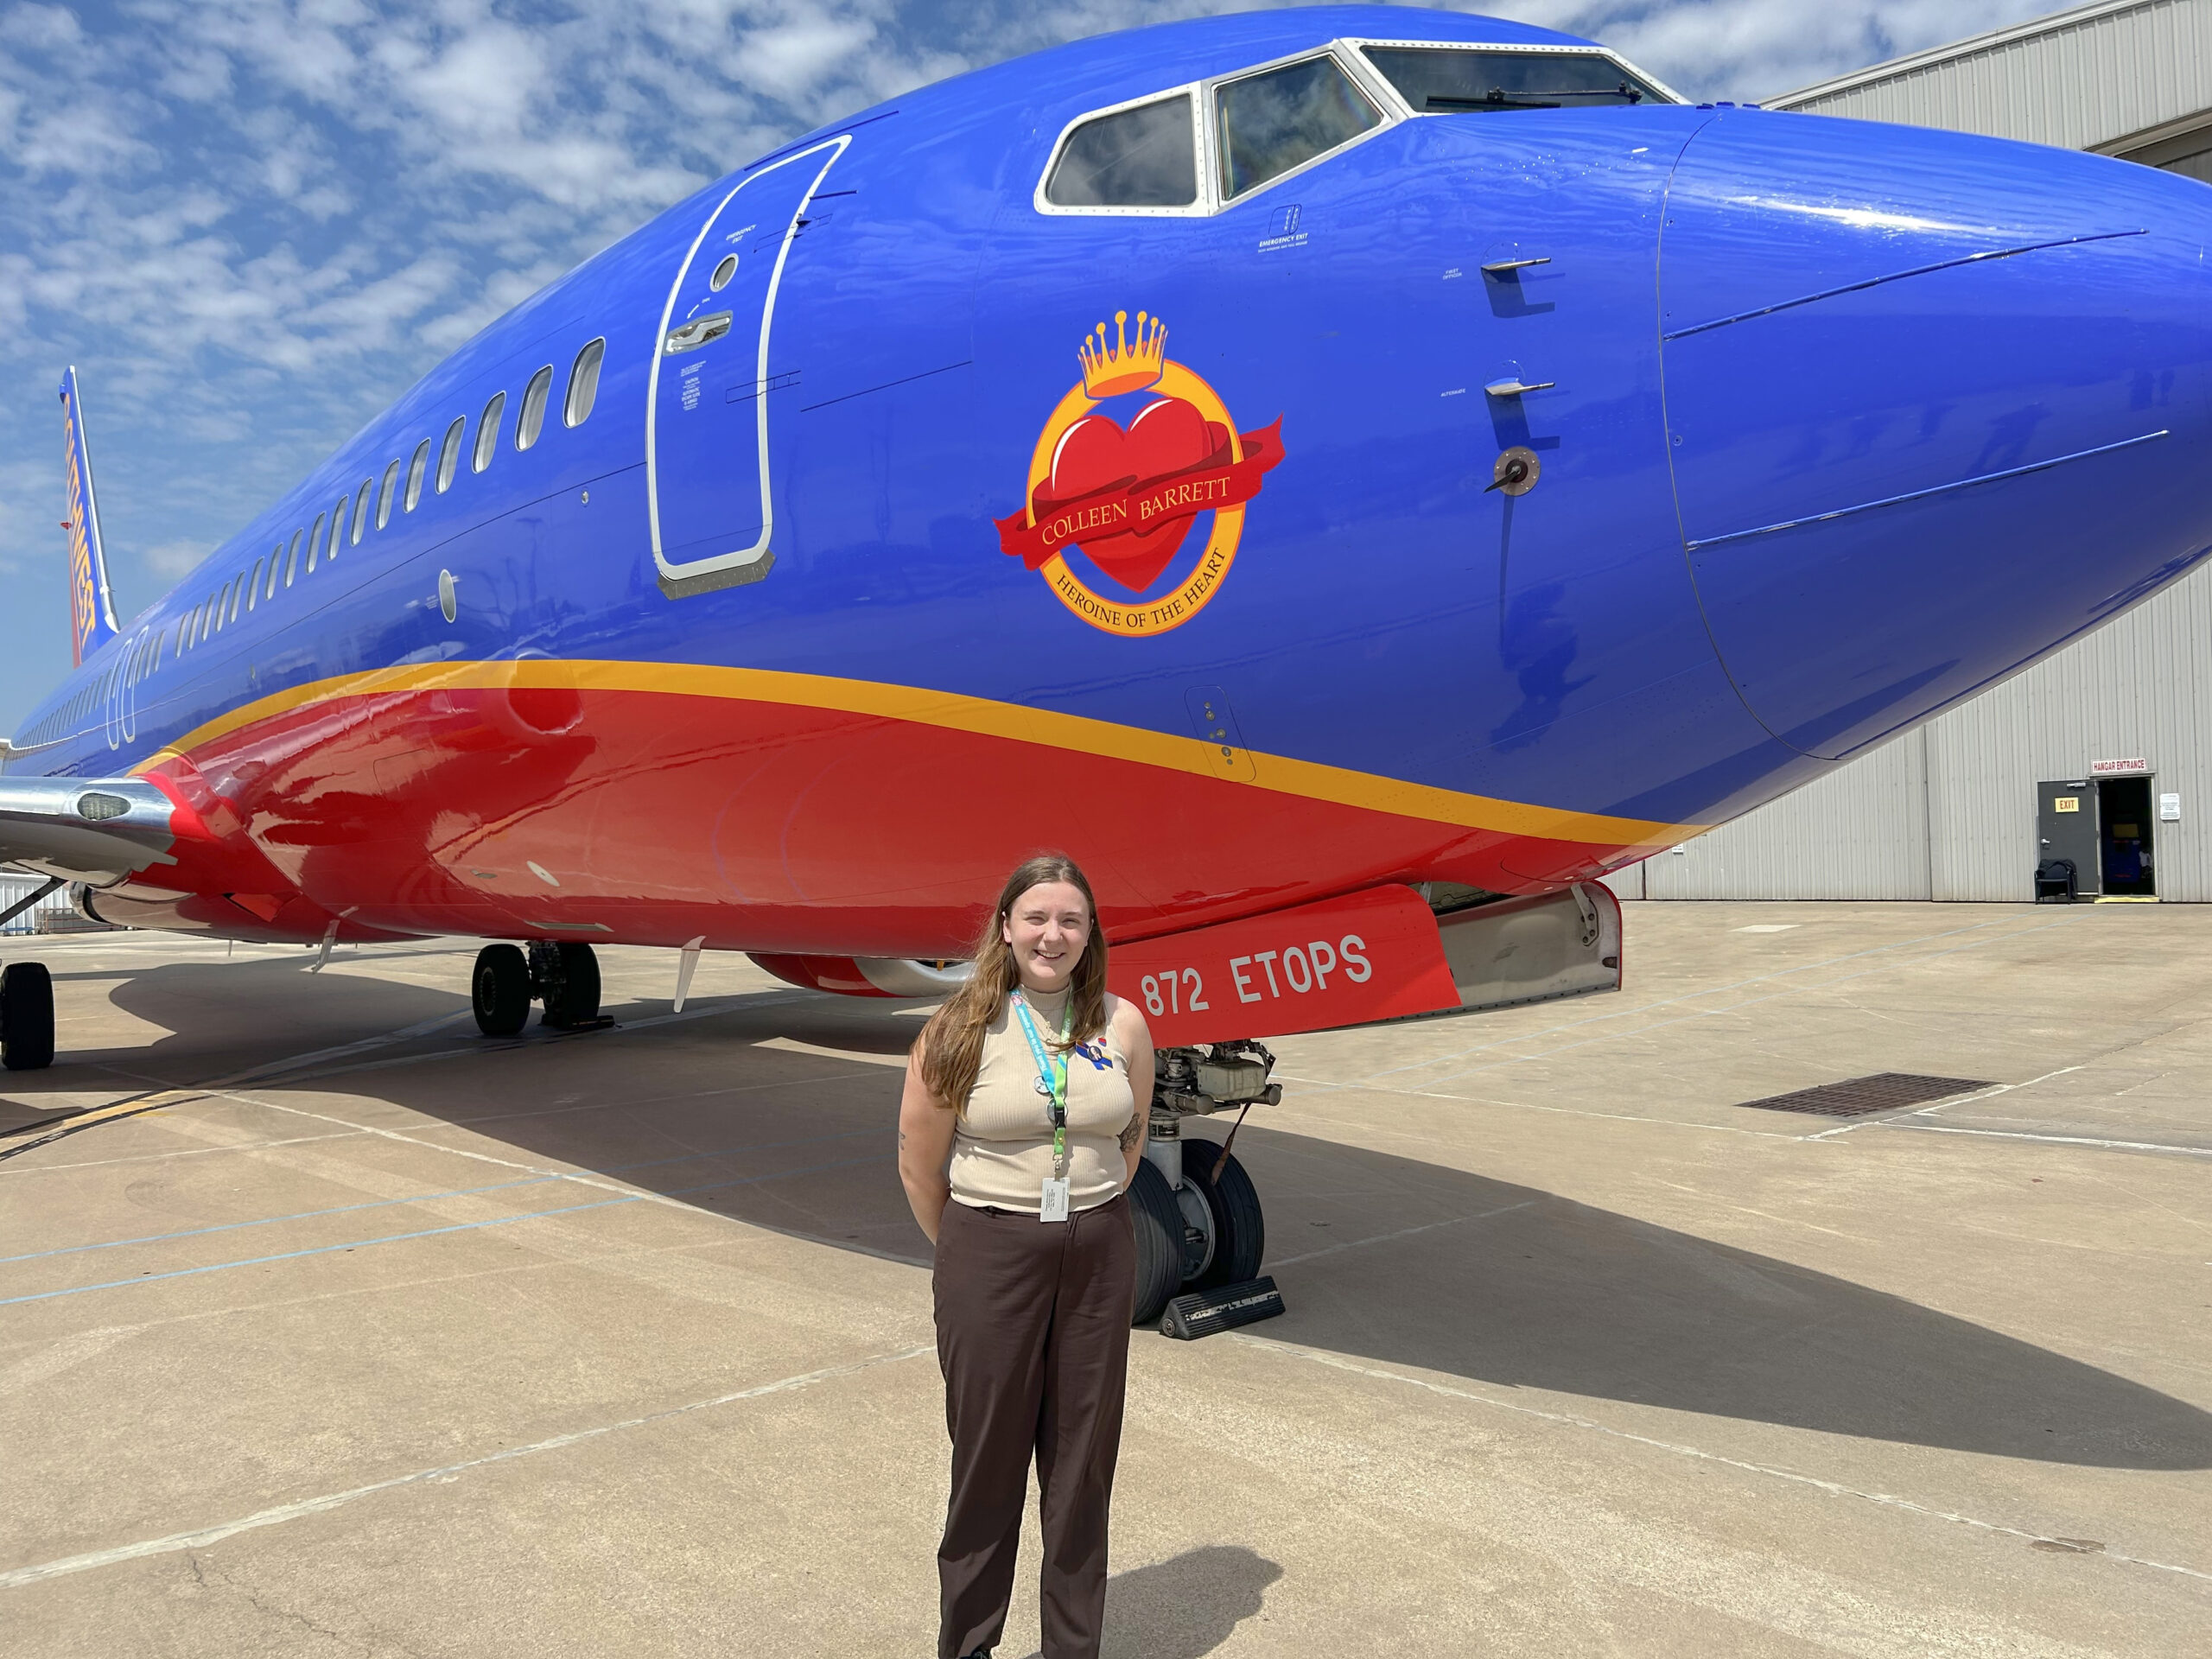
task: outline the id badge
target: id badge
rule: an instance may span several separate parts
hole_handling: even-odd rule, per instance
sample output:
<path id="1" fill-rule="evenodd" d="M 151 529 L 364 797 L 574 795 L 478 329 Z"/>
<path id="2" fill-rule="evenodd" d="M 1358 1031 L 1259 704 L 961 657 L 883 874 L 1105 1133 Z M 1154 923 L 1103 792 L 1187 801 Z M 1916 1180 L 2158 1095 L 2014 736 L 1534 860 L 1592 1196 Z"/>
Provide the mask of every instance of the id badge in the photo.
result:
<path id="1" fill-rule="evenodd" d="M 1046 1178 L 1042 1183 L 1039 1219 L 1045 1223 L 1065 1222 L 1069 1217 L 1070 1188 L 1069 1179 L 1064 1178 Z"/>

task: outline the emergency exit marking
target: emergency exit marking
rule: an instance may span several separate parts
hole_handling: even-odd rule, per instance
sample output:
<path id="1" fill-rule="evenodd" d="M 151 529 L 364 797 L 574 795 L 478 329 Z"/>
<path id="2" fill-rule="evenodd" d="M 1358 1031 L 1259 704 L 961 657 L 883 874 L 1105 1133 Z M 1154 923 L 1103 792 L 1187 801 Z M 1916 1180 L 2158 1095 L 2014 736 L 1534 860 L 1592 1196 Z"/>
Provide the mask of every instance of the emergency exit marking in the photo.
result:
<path id="1" fill-rule="evenodd" d="M 2079 811 L 2079 802 L 2077 797 L 2068 796 L 2056 798 L 2054 804 L 2054 811 L 2061 813 L 2070 813 Z"/>

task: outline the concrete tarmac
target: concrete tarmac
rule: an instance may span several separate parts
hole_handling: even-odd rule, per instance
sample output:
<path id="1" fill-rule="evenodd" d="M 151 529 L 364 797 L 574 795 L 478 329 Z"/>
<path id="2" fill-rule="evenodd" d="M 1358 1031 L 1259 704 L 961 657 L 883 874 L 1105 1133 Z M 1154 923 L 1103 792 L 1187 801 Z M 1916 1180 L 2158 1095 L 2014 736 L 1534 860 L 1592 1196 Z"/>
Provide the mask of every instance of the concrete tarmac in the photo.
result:
<path id="1" fill-rule="evenodd" d="M 1624 992 L 1515 1011 L 1281 1040 L 1285 1103 L 1254 1112 L 1236 1143 L 1262 1192 L 1286 1318 L 1194 1344 L 1137 1332 L 1116 1512 L 1108 1654 L 1130 1659 L 1282 1655 L 2205 1655 L 2212 1637 L 2212 916 L 2185 906 L 1630 905 Z M 677 1015 L 673 952 L 603 950 L 610 1031 L 485 1040 L 471 1023 L 463 945 L 343 950 L 317 975 L 309 953 L 122 934 L 5 944 L 54 969 L 62 1057 L 49 1072 L 0 1075 L 0 1624 L 9 1656 L 925 1656 L 934 1650 L 934 1547 L 948 1463 L 925 1257 L 892 1162 L 899 1065 L 921 1011 L 788 990 L 736 958 L 708 958 Z M 1937 1105 L 1841 1122 L 1742 1103 L 1882 1071 L 1939 1074 L 1988 1086 Z M 1035 1651 L 1033 1536 L 1001 1659 Z"/>

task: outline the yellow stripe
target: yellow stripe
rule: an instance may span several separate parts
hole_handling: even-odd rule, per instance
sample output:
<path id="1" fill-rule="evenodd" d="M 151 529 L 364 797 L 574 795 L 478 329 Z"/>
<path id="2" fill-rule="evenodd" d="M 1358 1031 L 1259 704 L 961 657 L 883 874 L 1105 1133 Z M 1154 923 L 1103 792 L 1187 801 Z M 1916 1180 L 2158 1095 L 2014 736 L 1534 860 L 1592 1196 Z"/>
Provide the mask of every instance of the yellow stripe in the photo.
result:
<path id="1" fill-rule="evenodd" d="M 140 773 L 237 730 L 321 702 L 443 690 L 570 689 L 581 691 L 658 693 L 758 702 L 880 717 L 1110 758 L 1217 780 L 1208 745 L 1198 740 L 1058 712 L 909 686 L 777 671 L 695 664 L 537 659 L 410 664 L 308 683 L 254 701 L 208 721 L 134 768 Z M 1700 832 L 1705 827 L 1599 815 L 1473 795 L 1289 757 L 1254 752 L 1259 781 L 1247 787 L 1442 823 L 1553 840 L 1657 850 Z"/>

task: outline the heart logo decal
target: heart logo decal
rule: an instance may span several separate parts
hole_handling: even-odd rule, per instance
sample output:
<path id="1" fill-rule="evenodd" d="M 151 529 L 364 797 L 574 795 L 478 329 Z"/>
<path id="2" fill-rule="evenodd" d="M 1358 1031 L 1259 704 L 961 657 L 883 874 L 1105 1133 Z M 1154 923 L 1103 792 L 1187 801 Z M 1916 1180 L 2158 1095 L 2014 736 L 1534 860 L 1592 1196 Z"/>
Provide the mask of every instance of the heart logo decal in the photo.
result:
<path id="1" fill-rule="evenodd" d="M 1229 460 L 1229 433 L 1225 425 L 1208 422 L 1197 408 L 1180 398 L 1163 397 L 1145 405 L 1125 430 L 1108 415 L 1086 415 L 1067 429 L 1055 449 L 1047 486 L 1038 493 L 1039 508 L 1089 496 L 1111 486 L 1138 491 Z M 1133 594 L 1149 588 L 1174 557 L 1196 518 L 1196 511 L 1161 521 L 1150 529 L 1084 534 L 1076 542 L 1103 573 Z"/>
<path id="2" fill-rule="evenodd" d="M 1084 381 L 1067 393 L 1039 435 L 1031 461 L 1029 499 L 1023 510 L 996 522 L 1002 551 L 1045 575 L 1057 596 L 1076 614 L 1104 631 L 1136 636 L 1165 631 L 1191 619 L 1217 592 L 1240 543 L 1247 503 L 1261 492 L 1263 474 L 1282 459 L 1279 423 L 1240 435 L 1217 393 L 1187 366 L 1165 358 L 1165 325 L 1140 311 L 1134 340 L 1128 335 L 1127 312 L 1116 312 L 1114 338 L 1101 322 L 1078 349 Z M 1191 575 L 1172 593 L 1136 606 L 1093 592 L 1069 567 L 1065 551 L 1075 547 L 1114 587 L 1131 596 L 1160 582 L 1202 514 L 1211 516 L 1207 543 Z M 1124 427 L 1097 407 L 1103 400 L 1148 389 L 1157 393 Z"/>

